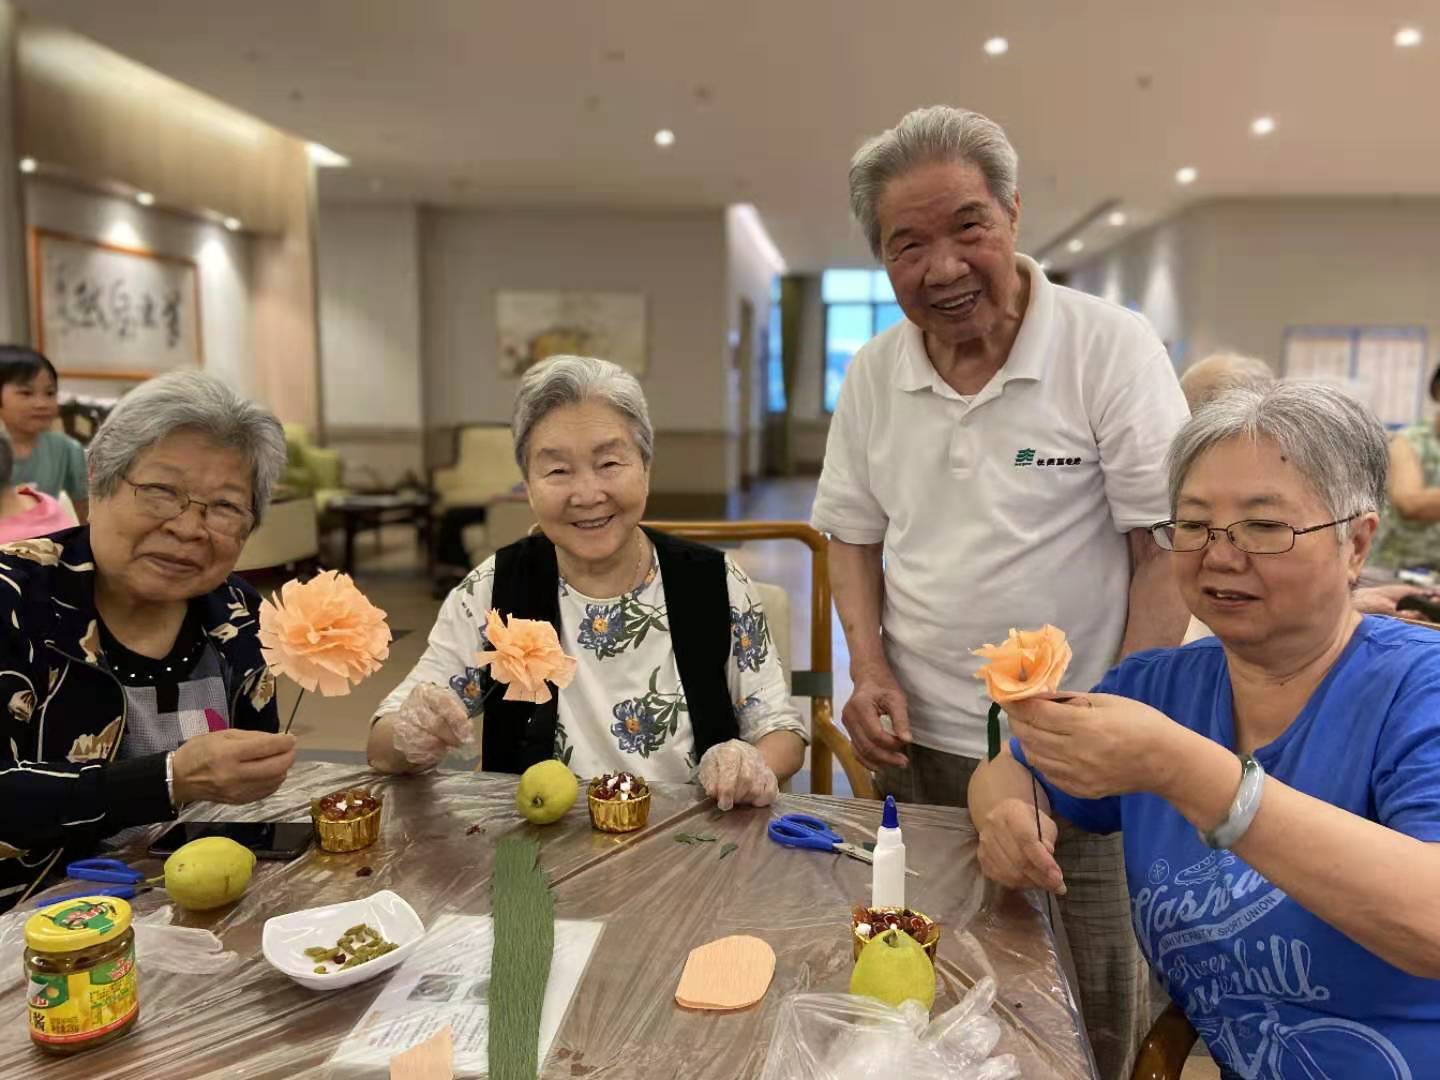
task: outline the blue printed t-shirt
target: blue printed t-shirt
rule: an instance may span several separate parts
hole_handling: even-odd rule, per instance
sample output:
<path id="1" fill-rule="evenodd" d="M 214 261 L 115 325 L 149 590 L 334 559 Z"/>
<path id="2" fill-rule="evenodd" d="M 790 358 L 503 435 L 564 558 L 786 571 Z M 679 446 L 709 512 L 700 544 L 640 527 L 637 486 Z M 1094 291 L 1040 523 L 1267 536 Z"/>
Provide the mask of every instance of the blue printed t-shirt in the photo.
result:
<path id="1" fill-rule="evenodd" d="M 1221 1064 L 1248 1080 L 1386 1080 L 1440 1075 L 1440 982 L 1413 977 L 1392 966 L 1303 908 L 1232 852 L 1209 850 L 1181 814 L 1156 795 L 1139 794 L 1087 800 L 1067 796 L 1040 777 L 1057 813 L 1092 833 L 1122 830 L 1133 924 L 1147 959 Z M 1369 615 L 1289 729 L 1254 754 L 1271 777 L 1307 794 L 1425 842 L 1440 842 L 1440 633 Z M 1226 747 L 1235 747 L 1231 684 L 1219 641 L 1209 637 L 1182 648 L 1139 653 L 1112 670 L 1094 690 L 1139 700 Z M 1324 835 L 1301 835 L 1295 841 L 1325 851 Z M 1024 763 L 1017 740 L 1011 750 Z"/>

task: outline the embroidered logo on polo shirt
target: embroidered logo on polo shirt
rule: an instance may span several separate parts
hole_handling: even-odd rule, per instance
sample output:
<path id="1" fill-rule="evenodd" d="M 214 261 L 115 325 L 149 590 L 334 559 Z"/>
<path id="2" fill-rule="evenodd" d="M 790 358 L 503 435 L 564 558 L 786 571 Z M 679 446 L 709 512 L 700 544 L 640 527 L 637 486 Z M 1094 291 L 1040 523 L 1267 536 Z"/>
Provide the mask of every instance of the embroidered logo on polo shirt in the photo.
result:
<path id="1" fill-rule="evenodd" d="M 1032 448 L 1024 448 L 1016 452 L 1014 463 L 1016 467 L 1028 466 L 1033 465 L 1039 467 L 1068 467 L 1082 464 L 1082 459 L 1078 457 L 1037 457 L 1037 451 Z"/>

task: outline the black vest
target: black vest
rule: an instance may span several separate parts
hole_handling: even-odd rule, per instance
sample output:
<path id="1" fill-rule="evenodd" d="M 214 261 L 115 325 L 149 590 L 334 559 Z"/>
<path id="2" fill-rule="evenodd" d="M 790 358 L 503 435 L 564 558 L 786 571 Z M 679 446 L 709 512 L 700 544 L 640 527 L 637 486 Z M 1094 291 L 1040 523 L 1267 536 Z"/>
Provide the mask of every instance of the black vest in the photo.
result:
<path id="1" fill-rule="evenodd" d="M 657 555 L 667 602 L 667 622 L 692 727 L 697 761 L 711 746 L 740 737 L 728 687 L 727 666 L 731 644 L 727 571 L 723 552 L 647 529 Z M 503 692 L 496 690 L 485 704 L 482 744 L 482 767 L 485 771 L 517 773 L 554 756 L 558 695 L 543 705 L 503 700 Z M 541 534 L 518 541 L 497 552 L 491 605 L 504 616 L 548 621 L 559 631 L 559 574 L 554 545 Z M 595 717 L 593 722 L 609 725 L 610 717 Z M 583 654 L 577 659 L 582 667 L 587 661 Z"/>

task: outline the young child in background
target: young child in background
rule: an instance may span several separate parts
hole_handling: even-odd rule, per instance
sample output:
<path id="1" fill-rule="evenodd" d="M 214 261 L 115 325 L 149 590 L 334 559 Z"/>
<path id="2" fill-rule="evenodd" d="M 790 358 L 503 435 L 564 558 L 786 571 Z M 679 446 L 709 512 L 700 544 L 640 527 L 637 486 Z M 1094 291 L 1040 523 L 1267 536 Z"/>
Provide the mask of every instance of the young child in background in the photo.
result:
<path id="1" fill-rule="evenodd" d="M 50 430 L 58 414 L 58 376 L 54 367 L 41 353 L 23 346 L 0 346 L 0 418 L 13 446 L 14 465 L 11 480 L 6 484 L 27 485 L 44 494 L 56 498 L 63 492 L 68 494 L 80 523 L 87 521 L 88 497 L 87 469 L 84 450 L 78 442 L 64 433 Z"/>

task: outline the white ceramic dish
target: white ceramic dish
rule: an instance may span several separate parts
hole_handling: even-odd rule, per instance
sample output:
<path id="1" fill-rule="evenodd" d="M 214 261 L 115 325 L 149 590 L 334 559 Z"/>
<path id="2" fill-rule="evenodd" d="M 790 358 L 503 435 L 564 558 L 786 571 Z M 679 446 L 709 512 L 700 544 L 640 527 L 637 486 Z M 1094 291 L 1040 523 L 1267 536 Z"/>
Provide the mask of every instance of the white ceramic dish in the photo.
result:
<path id="1" fill-rule="evenodd" d="M 323 991 L 341 989 L 368 980 L 394 968 L 413 952 L 424 935 L 425 929 L 419 917 L 406 901 L 392 891 L 384 890 L 364 899 L 298 911 L 266 920 L 262 935 L 262 951 L 266 960 L 275 968 L 307 988 Z M 333 947 L 345 931 L 358 924 L 368 924 L 398 948 L 371 961 L 324 975 L 315 973 L 316 962 L 304 954 L 311 947 Z"/>

